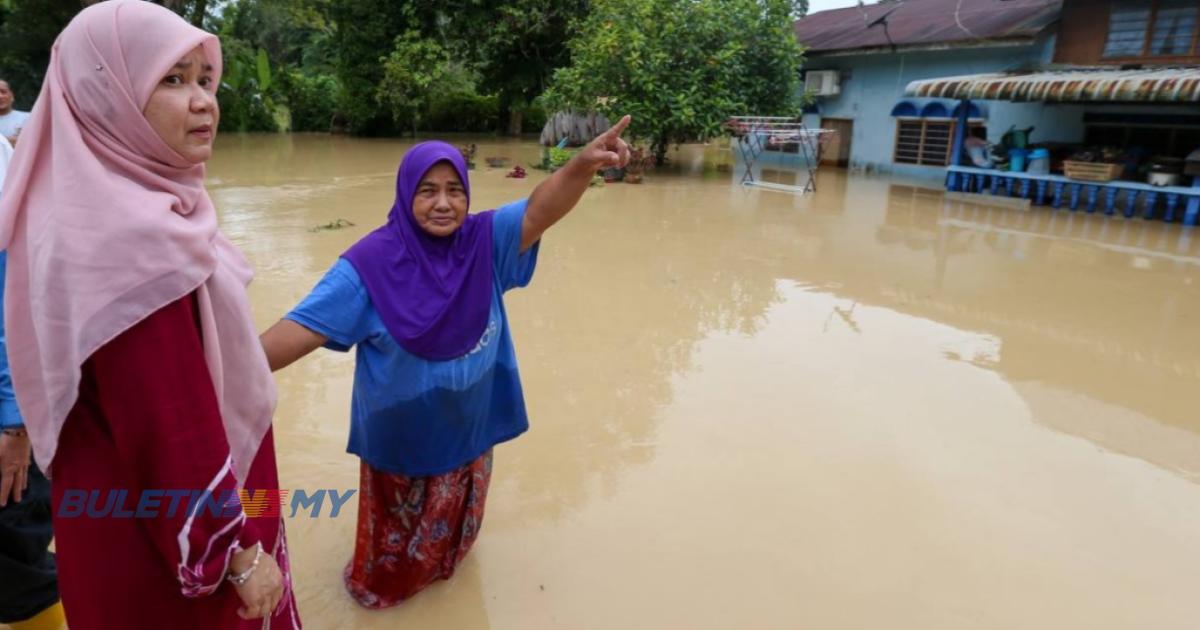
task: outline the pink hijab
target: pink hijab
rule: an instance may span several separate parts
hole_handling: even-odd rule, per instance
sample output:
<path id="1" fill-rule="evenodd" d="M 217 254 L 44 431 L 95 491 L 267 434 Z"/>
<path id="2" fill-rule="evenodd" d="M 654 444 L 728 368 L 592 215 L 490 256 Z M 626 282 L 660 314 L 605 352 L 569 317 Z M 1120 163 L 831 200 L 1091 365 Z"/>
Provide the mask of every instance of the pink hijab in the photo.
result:
<path id="1" fill-rule="evenodd" d="M 216 211 L 203 185 L 204 166 L 189 164 L 161 140 L 141 112 L 166 70 L 189 51 L 201 44 L 220 79 L 221 55 L 218 38 L 191 26 L 166 8 L 140 0 L 107 0 L 81 11 L 55 41 L 44 85 L 16 150 L 0 205 L 0 248 L 9 250 L 5 306 L 9 355 L 15 392 L 40 465 L 49 472 L 63 423 L 77 399 L 82 365 L 94 351 L 157 310 L 189 294 L 197 292 L 205 353 L 230 447 L 235 474 L 242 483 L 270 424 L 275 402 L 275 387 L 251 317 L 246 290 L 253 272 L 242 254 L 218 231 Z"/>

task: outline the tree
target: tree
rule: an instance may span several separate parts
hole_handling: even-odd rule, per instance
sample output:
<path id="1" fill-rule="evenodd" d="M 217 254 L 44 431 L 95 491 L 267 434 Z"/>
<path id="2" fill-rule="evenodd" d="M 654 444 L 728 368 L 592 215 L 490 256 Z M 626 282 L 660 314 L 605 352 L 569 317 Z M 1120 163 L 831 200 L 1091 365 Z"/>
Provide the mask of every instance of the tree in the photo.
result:
<path id="1" fill-rule="evenodd" d="M 18 107 L 28 109 L 38 95 L 49 61 L 51 47 L 61 31 L 80 10 L 97 2 L 97 0 L 1 0 L 0 5 L 0 68 L 16 94 Z M 157 3 L 175 11 L 197 25 L 202 23 L 209 8 L 216 4 L 216 0 L 157 0 Z"/>
<path id="2" fill-rule="evenodd" d="M 475 21 L 476 32 L 469 35 L 467 41 L 473 44 L 472 51 L 483 79 L 481 87 L 498 95 L 502 112 L 507 114 L 507 132 L 512 135 L 520 134 L 522 125 L 522 110 L 545 90 L 555 70 L 566 65 L 570 59 L 567 44 L 570 23 L 584 15 L 589 3 L 585 0 L 488 0 Z"/>
<path id="3" fill-rule="evenodd" d="M 595 0 L 570 43 L 571 65 L 556 72 L 545 98 L 551 106 L 604 113 L 612 120 L 623 114 L 632 114 L 631 137 L 648 140 L 657 161 L 661 163 L 670 144 L 713 137 L 727 118 L 737 114 L 794 115 L 798 110 L 798 72 L 803 52 L 794 35 L 791 0 Z"/>
<path id="4" fill-rule="evenodd" d="M 453 57 L 472 67 L 480 75 L 479 90 L 498 97 L 502 114 L 507 120 L 506 131 L 515 135 L 521 132 L 523 110 L 544 91 L 555 70 L 566 65 L 569 60 L 567 45 L 571 24 L 585 15 L 589 5 L 588 0 L 449 0 L 438 3 L 411 2 L 408 9 L 409 20 L 426 35 L 444 42 Z"/>
<path id="5" fill-rule="evenodd" d="M 327 16 L 328 0 L 236 0 L 223 7 L 219 32 L 222 40 L 234 38 L 247 42 L 253 47 L 265 49 L 273 64 L 300 67 L 309 72 L 333 73 L 335 59 L 330 42 L 334 29 Z"/>
<path id="6" fill-rule="evenodd" d="M 473 43 L 472 52 L 483 80 L 480 87 L 499 96 L 501 109 L 507 116 L 507 132 L 513 135 L 520 134 L 522 109 L 543 93 L 555 71 L 569 63 L 569 50 L 567 46 L 571 23 L 583 17 L 589 6 L 588 0 L 488 0 L 475 21 L 475 32 L 467 34 L 467 41 Z"/>
<path id="7" fill-rule="evenodd" d="M 8 81 L 16 97 L 16 107 L 29 110 L 39 93 L 49 61 L 51 47 L 60 32 L 83 6 L 79 0 L 10 0 L 0 7 L 0 67 L 3 73 L 0 77 Z"/>
<path id="8" fill-rule="evenodd" d="M 337 76 L 341 86 L 338 102 L 339 113 L 345 117 L 351 129 L 357 133 L 375 135 L 393 132 L 397 128 L 390 113 L 377 99 L 377 90 L 384 77 L 383 57 L 393 50 L 395 37 L 410 30 L 410 19 L 405 10 L 405 3 L 388 0 L 329 0 L 328 14 L 334 26 L 332 42 Z"/>
<path id="9" fill-rule="evenodd" d="M 243 130 L 271 130 L 278 128 L 300 131 L 330 131 L 340 87 L 334 75 L 336 64 L 332 42 L 333 28 L 327 16 L 328 0 L 236 0 L 222 6 L 220 15 L 210 21 L 217 26 L 225 51 L 227 73 L 233 70 L 238 75 L 225 82 L 232 86 L 219 94 L 223 109 L 232 113 L 230 127 Z M 264 52 L 267 59 L 266 67 L 274 72 L 262 73 L 260 59 Z M 231 88 L 238 82 L 242 87 Z"/>
<path id="10" fill-rule="evenodd" d="M 281 125 L 275 120 L 278 109 L 270 96 L 274 79 L 267 52 L 261 48 L 254 50 L 244 41 L 232 39 L 225 42 L 223 47 L 224 71 L 218 93 L 222 113 L 221 120 L 222 127 L 242 132 L 251 131 L 278 131 Z"/>
<path id="11" fill-rule="evenodd" d="M 442 88 L 452 73 L 450 56 L 447 50 L 432 39 L 424 38 L 414 30 L 397 37 L 392 51 L 383 62 L 383 78 L 376 95 L 377 100 L 389 109 L 397 125 L 409 120 L 415 138 L 422 112 L 427 108 L 431 95 Z"/>
<path id="12" fill-rule="evenodd" d="M 151 0 L 156 3 L 166 7 L 179 14 L 190 21 L 193 25 L 198 27 L 202 26 L 207 13 L 208 5 L 208 0 Z M 83 4 L 88 5 L 93 4 L 98 0 L 84 0 Z"/>
<path id="13" fill-rule="evenodd" d="M 469 128 L 479 129 L 479 116 L 499 108 L 501 114 L 483 128 L 497 129 L 499 117 L 508 120 L 508 131 L 520 131 L 524 113 L 541 110 L 531 104 L 544 90 L 554 71 L 568 62 L 566 43 L 572 22 L 584 14 L 589 0 L 448 0 L 438 3 L 395 0 L 229 0 L 213 11 L 212 23 L 220 23 L 222 40 L 233 38 L 246 42 L 251 49 L 265 48 L 276 70 L 278 102 L 287 104 L 294 114 L 301 108 L 315 113 L 291 120 L 313 120 L 326 103 L 321 97 L 324 86 L 337 85 L 336 109 L 353 132 L 380 136 L 411 127 L 413 111 L 425 122 L 450 122 L 459 114 L 471 114 Z M 431 94 L 422 97 L 430 111 L 413 110 L 411 101 L 395 110 L 400 101 L 379 98 L 386 58 L 394 51 L 397 36 L 411 31 L 437 44 L 448 55 L 456 77 L 471 77 L 471 88 L 450 92 L 444 83 L 430 84 Z M 390 96 L 415 95 L 407 88 Z M 159 0 L 186 4 L 196 0 Z"/>
<path id="14" fill-rule="evenodd" d="M 518 0 L 514 2 L 495 2 L 494 23 L 491 28 L 484 29 L 484 36 L 471 40 L 479 42 L 477 56 L 480 60 L 480 71 L 484 78 L 483 87 L 499 94 L 502 111 L 508 112 L 508 132 L 513 135 L 519 134 L 522 126 L 521 109 L 543 93 L 555 71 L 569 62 L 568 36 L 570 23 L 585 16 L 589 4 L 586 0 Z"/>

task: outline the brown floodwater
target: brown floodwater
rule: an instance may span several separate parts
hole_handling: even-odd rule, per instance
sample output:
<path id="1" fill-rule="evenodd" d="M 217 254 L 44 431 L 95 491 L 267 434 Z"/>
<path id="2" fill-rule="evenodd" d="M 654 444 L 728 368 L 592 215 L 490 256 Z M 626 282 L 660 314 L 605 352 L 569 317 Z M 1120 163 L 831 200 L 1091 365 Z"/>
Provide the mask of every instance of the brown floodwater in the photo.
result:
<path id="1" fill-rule="evenodd" d="M 1200 233 L 1165 224 L 1036 209 L 1031 211 L 945 199 L 938 190 L 826 170 L 814 195 L 801 196 L 736 186 L 727 149 L 684 147 L 670 172 L 651 173 L 642 185 L 610 185 L 589 191 L 575 212 L 546 236 L 533 285 L 507 297 L 531 418 L 530 433 L 497 449 L 487 516 L 477 545 L 454 578 L 389 611 L 362 610 L 344 593 L 341 575 L 353 547 L 356 498 L 335 518 L 290 518 L 288 524 L 301 614 L 308 628 L 602 629 L 855 628 L 1196 628 L 1200 579 Z M 408 142 L 300 135 L 221 138 L 208 182 L 227 231 L 259 269 L 251 291 L 256 319 L 264 329 L 301 299 L 344 249 L 383 220 L 393 197 L 394 170 Z M 354 355 L 320 351 L 282 372 L 276 427 L 282 483 L 286 488 L 355 488 L 359 461 L 345 453 Z M 471 175 L 476 210 L 528 195 L 544 174 L 517 181 L 482 163 L 488 155 L 535 162 L 539 149 L 530 144 L 478 138 L 480 168 Z M 354 226 L 312 231 L 341 218 Z M 796 177 L 782 170 L 766 177 L 791 182 Z"/>

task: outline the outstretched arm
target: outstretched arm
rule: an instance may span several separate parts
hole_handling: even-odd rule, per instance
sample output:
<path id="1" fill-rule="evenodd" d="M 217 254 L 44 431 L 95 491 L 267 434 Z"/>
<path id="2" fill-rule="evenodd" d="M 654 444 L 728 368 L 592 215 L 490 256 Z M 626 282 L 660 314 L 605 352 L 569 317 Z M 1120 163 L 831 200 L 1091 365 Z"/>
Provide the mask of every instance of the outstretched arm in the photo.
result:
<path id="1" fill-rule="evenodd" d="M 596 138 L 571 159 L 566 165 L 536 187 L 527 205 L 522 226 L 521 252 L 525 252 L 540 239 L 543 233 L 572 210 L 587 189 L 598 170 L 614 167 L 624 167 L 629 161 L 629 145 L 620 137 L 632 118 L 626 114 L 617 124 Z"/>
<path id="2" fill-rule="evenodd" d="M 284 368 L 322 346 L 327 342 L 327 338 L 291 320 L 283 319 L 262 334 L 260 338 L 272 372 Z"/>

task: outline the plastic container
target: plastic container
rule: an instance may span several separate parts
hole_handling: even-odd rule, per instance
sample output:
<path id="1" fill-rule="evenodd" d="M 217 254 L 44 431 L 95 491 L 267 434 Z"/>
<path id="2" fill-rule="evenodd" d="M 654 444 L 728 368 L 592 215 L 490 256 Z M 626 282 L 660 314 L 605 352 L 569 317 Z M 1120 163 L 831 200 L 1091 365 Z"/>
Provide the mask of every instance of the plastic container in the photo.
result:
<path id="1" fill-rule="evenodd" d="M 1035 127 L 1031 127 L 1024 129 L 1017 129 L 1013 125 L 1002 137 L 1002 144 L 1019 149 L 1024 149 L 1028 148 L 1029 138 Z"/>
<path id="2" fill-rule="evenodd" d="M 1028 156 L 1027 173 L 1034 174 L 1047 175 L 1050 171 L 1050 153 L 1048 149 L 1041 148 L 1032 150 Z"/>
<path id="3" fill-rule="evenodd" d="M 1179 186 L 1181 175 L 1177 173 L 1150 172 L 1147 177 L 1147 183 L 1153 186 L 1160 187 Z"/>
<path id="4" fill-rule="evenodd" d="M 1013 172 L 1022 172 L 1025 170 L 1027 159 L 1029 155 L 1028 151 L 1024 149 L 1010 149 L 1008 154 L 1009 156 L 1009 170 Z"/>

